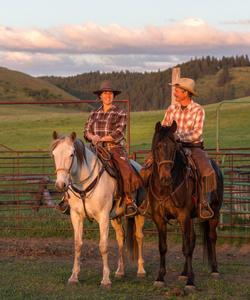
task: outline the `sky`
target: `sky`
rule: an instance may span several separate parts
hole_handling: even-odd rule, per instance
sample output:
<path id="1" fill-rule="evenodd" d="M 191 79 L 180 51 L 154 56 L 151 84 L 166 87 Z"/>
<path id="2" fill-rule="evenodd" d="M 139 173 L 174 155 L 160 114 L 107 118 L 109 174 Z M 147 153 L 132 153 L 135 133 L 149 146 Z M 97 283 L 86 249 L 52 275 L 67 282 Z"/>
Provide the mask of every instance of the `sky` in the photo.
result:
<path id="1" fill-rule="evenodd" d="M 47 75 L 68 76 L 93 71 L 108 72 L 125 70 L 139 72 L 163 70 L 196 57 L 200 57 L 209 55 L 218 57 L 236 55 L 250 55 L 250 0 L 163 0 L 18 0 L 0 0 L 0 66 L 24 72 L 34 76 Z"/>

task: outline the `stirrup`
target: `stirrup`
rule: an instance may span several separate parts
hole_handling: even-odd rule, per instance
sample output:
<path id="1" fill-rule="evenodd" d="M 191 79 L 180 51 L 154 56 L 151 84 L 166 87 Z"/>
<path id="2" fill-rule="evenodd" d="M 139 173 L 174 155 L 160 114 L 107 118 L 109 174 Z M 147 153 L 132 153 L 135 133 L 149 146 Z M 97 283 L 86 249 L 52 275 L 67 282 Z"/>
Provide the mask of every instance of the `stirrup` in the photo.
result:
<path id="1" fill-rule="evenodd" d="M 125 214 L 125 217 L 134 217 L 137 213 L 138 215 L 138 209 L 135 203 L 132 203 L 126 206 Z"/>
<path id="2" fill-rule="evenodd" d="M 68 202 L 64 200 L 64 196 L 61 201 L 57 204 L 55 208 L 63 214 L 70 215 L 70 206 Z"/>
<path id="3" fill-rule="evenodd" d="M 209 204 L 210 203 L 205 202 L 207 203 L 202 204 L 201 202 L 199 205 L 199 215 L 201 219 L 210 219 L 214 216 L 214 212 L 211 208 Z M 205 214 L 202 213 L 202 210 L 204 213 L 203 209 L 204 211 L 205 209 Z"/>

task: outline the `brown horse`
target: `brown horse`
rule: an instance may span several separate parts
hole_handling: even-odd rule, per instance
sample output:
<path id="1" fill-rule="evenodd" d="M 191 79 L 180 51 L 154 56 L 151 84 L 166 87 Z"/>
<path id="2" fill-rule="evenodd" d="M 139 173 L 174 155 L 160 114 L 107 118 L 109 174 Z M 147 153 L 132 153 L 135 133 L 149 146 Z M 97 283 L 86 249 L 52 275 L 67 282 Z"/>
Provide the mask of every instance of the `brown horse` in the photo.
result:
<path id="1" fill-rule="evenodd" d="M 192 265 L 192 259 L 196 236 L 195 235 L 193 220 L 198 214 L 197 204 L 194 200 L 194 195 L 196 188 L 196 181 L 190 168 L 181 144 L 176 141 L 175 132 L 177 128 L 175 120 L 171 127 L 164 127 L 158 122 L 155 127 L 155 131 L 152 143 L 152 153 L 153 157 L 152 172 L 149 180 L 148 193 L 152 214 L 152 218 L 158 228 L 160 260 L 160 267 L 157 279 L 154 284 L 158 286 L 164 286 L 164 277 L 166 273 L 165 258 L 167 250 L 166 235 L 167 237 L 167 222 L 172 219 L 177 219 L 182 232 L 182 248 L 185 258 L 185 262 L 181 277 L 187 278 L 185 289 L 189 291 L 195 289 L 194 280 L 194 275 Z M 213 167 L 216 173 L 217 185 L 217 190 L 211 193 L 210 202 L 214 215 L 212 219 L 207 220 L 202 223 L 204 238 L 204 249 L 207 253 L 208 261 L 213 275 L 218 275 L 216 255 L 216 244 L 217 236 L 216 231 L 219 221 L 219 211 L 221 207 L 223 199 L 223 179 L 221 171 L 215 162 L 211 161 Z"/>

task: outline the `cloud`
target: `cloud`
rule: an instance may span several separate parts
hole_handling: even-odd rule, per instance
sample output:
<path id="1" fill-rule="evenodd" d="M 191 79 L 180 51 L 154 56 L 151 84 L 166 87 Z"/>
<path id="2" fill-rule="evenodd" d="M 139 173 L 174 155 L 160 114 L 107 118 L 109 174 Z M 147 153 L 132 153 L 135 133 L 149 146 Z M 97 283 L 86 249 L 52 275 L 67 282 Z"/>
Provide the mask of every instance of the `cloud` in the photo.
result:
<path id="1" fill-rule="evenodd" d="M 231 25 L 250 25 L 250 19 L 245 19 L 243 20 L 231 20 L 222 22 L 222 24 Z"/>
<path id="2" fill-rule="evenodd" d="M 53 74 L 66 72 L 82 72 L 96 70 L 108 71 L 126 69 L 137 71 L 153 70 L 167 68 L 172 64 L 182 62 L 184 58 L 188 59 L 193 56 L 212 55 L 220 56 L 225 55 L 232 55 L 249 53 L 250 47 L 250 31 L 241 31 L 221 30 L 210 25 L 201 19 L 192 17 L 184 20 L 171 22 L 164 26 L 149 26 L 142 28 L 128 28 L 115 24 L 104 26 L 93 23 L 87 23 L 83 25 L 69 25 L 55 27 L 44 30 L 33 28 L 12 28 L 0 26 L 0 57 L 6 67 L 21 66 L 23 70 L 31 70 L 32 74 L 51 71 Z"/>

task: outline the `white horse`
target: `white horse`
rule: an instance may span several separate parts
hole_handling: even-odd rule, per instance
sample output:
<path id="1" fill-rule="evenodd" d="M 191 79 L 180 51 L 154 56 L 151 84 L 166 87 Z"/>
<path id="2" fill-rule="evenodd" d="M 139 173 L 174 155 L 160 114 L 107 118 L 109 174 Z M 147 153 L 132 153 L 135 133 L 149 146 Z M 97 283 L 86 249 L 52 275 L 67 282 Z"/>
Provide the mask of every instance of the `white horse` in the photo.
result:
<path id="1" fill-rule="evenodd" d="M 94 219 L 99 225 L 100 236 L 99 247 L 103 263 L 103 277 L 101 283 L 103 287 L 111 287 L 110 270 L 108 262 L 108 245 L 109 223 L 109 215 L 112 208 L 114 195 L 117 187 L 116 180 L 105 171 L 101 162 L 98 158 L 81 140 L 77 139 L 74 132 L 69 136 L 60 136 L 54 131 L 53 136 L 54 140 L 51 146 L 51 151 L 54 158 L 56 171 L 56 188 L 60 191 L 67 191 L 69 195 L 70 215 L 74 231 L 74 238 L 75 250 L 74 263 L 72 273 L 68 281 L 70 283 L 77 283 L 80 270 L 80 260 L 81 250 L 83 243 L 83 223 L 85 217 Z M 137 276 L 142 277 L 146 275 L 142 253 L 144 216 L 138 215 L 133 218 L 128 218 L 134 220 L 136 229 L 130 230 L 133 234 L 126 238 L 131 240 L 135 237 L 137 242 L 138 262 Z M 124 276 L 124 253 L 123 249 L 125 237 L 124 231 L 121 223 L 116 218 L 110 222 L 115 230 L 119 250 L 118 267 L 115 274 L 118 278 Z M 126 224 L 132 224 L 132 221 Z"/>

